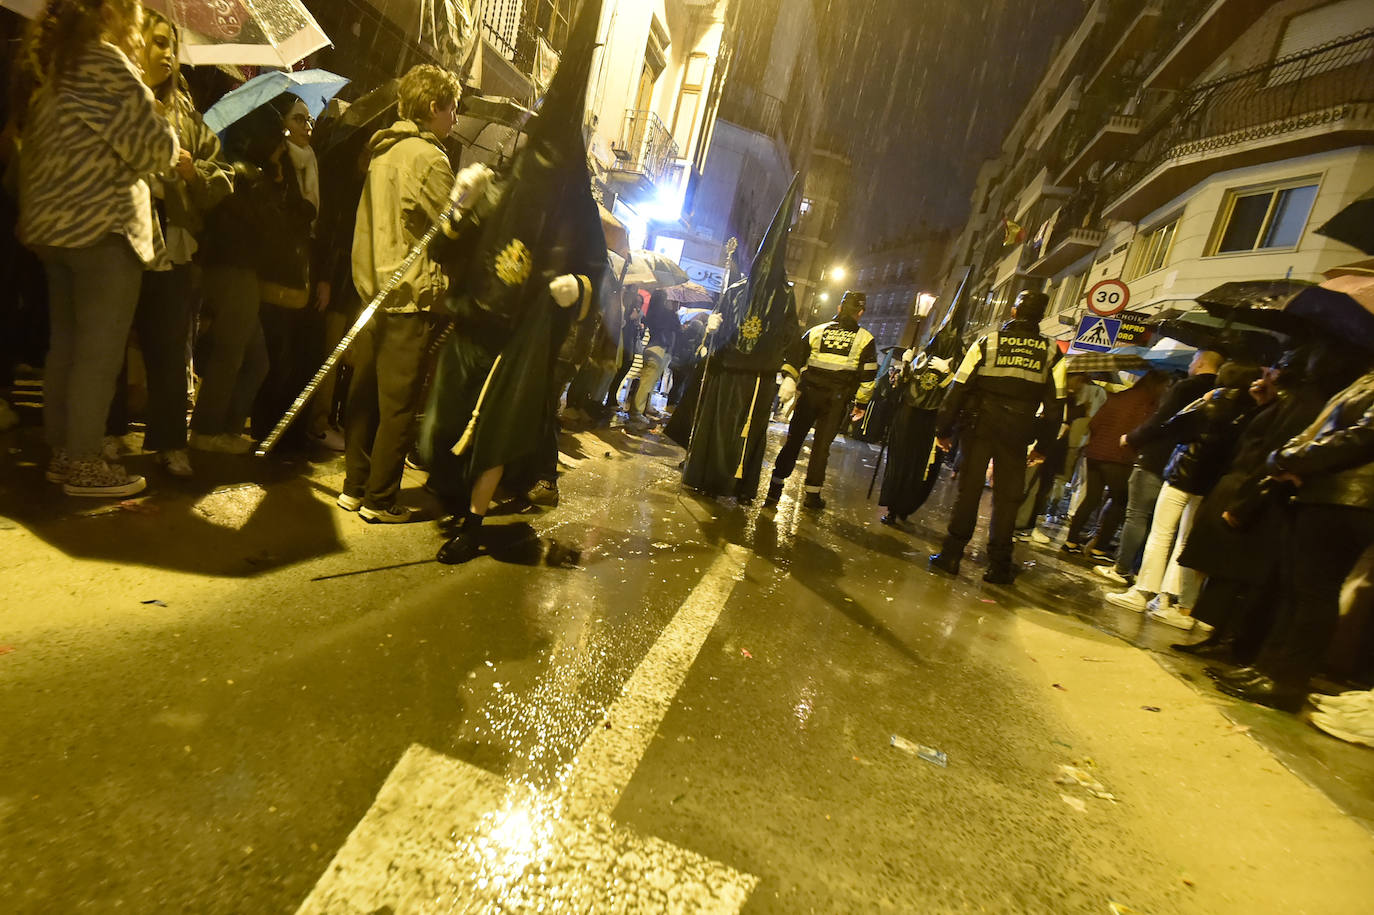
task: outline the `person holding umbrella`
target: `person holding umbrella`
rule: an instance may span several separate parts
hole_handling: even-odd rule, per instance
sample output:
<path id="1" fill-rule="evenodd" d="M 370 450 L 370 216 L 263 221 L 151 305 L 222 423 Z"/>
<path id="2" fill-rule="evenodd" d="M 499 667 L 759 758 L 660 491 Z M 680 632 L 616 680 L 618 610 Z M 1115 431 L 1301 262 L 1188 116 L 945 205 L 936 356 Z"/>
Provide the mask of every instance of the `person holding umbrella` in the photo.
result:
<path id="1" fill-rule="evenodd" d="M 29 26 L 25 58 L 37 87 L 26 113 L 21 141 L 19 238 L 39 255 L 47 272 L 51 321 L 45 380 L 45 435 L 53 453 L 45 475 L 72 496 L 126 496 L 142 491 L 147 482 L 101 456 L 102 434 L 140 293 L 144 270 L 156 263 L 163 247 L 145 176 L 172 171 L 181 157 L 176 131 L 131 59 L 138 54 L 142 8 L 132 0 L 51 0 L 44 14 Z"/>

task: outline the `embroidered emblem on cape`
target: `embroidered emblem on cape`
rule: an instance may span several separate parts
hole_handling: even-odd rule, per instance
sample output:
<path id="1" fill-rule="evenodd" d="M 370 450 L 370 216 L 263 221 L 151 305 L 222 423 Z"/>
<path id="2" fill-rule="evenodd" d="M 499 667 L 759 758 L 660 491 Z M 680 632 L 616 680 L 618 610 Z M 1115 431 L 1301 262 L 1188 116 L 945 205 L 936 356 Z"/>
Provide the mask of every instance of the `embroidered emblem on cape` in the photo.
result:
<path id="1" fill-rule="evenodd" d="M 532 258 L 524 243 L 518 239 L 513 239 L 495 260 L 495 269 L 498 277 L 502 283 L 508 286 L 515 286 L 524 282 L 529 276 L 532 270 Z"/>
<path id="2" fill-rule="evenodd" d="M 941 379 L 940 373 L 932 371 L 924 372 L 918 377 L 918 385 L 924 390 L 929 391 L 938 387 Z"/>
<path id="3" fill-rule="evenodd" d="M 749 317 L 742 325 L 740 331 L 741 336 L 748 340 L 756 340 L 762 332 L 763 326 L 761 319 L 756 315 Z"/>

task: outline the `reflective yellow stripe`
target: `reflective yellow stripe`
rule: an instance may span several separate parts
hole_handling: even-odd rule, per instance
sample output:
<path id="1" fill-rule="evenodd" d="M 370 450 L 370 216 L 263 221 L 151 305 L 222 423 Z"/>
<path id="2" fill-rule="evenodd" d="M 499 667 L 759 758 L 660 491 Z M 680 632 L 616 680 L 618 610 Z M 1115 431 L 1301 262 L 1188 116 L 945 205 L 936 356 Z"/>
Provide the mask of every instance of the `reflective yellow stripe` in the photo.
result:
<path id="1" fill-rule="evenodd" d="M 967 383 L 982 362 L 983 354 L 982 340 L 970 346 L 954 377 L 954 382 L 963 384 Z"/>

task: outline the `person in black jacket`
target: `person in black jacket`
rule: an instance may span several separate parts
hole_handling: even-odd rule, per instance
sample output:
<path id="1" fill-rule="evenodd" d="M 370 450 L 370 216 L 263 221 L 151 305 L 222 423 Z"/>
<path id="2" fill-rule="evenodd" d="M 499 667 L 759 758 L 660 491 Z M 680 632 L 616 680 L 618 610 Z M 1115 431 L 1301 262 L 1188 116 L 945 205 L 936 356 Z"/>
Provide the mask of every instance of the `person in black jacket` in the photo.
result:
<path id="1" fill-rule="evenodd" d="M 1024 497 L 1027 465 L 1043 461 L 1043 450 L 1057 438 L 1064 418 L 1065 376 L 1058 346 L 1038 330 L 1049 300 L 1043 293 L 1024 291 L 1017 298 L 1011 321 L 971 345 L 942 403 L 935 427 L 940 450 L 950 451 L 955 424 L 966 430 L 958 493 L 941 551 L 929 558 L 931 568 L 956 576 L 965 549 L 974 532 L 987 466 L 993 461 L 993 500 L 988 539 L 988 567 L 983 580 L 996 584 L 1010 584 L 1014 578 L 1013 533 L 1018 509 Z"/>
<path id="2" fill-rule="evenodd" d="M 1374 371 L 1370 371 L 1329 401 L 1319 416 L 1307 429 L 1269 457 L 1267 464 L 1273 482 L 1291 484 L 1295 489 L 1293 512 L 1281 552 L 1280 593 L 1276 621 L 1253 666 L 1217 676 L 1219 689 L 1234 697 L 1286 710 L 1296 710 L 1327 649 L 1338 620 L 1341 588 L 1357 561 L 1374 540 Z"/>
<path id="3" fill-rule="evenodd" d="M 1177 442 L 1161 432 L 1166 423 L 1181 410 L 1215 387 L 1216 372 L 1224 361 L 1220 353 L 1201 349 L 1191 360 L 1188 377 L 1173 386 L 1148 421 L 1123 437 L 1123 445 L 1136 449 L 1138 456 L 1128 482 L 1128 499 L 1115 565 L 1094 565 L 1094 573 L 1119 585 L 1128 585 L 1132 583 L 1149 529 L 1154 507 L 1163 484 L 1164 469 Z"/>
<path id="4" fill-rule="evenodd" d="M 1228 362 L 1217 374 L 1217 388 L 1179 412 L 1160 431 L 1179 440 L 1164 474 L 1165 482 L 1157 501 L 1139 576 L 1131 590 L 1106 595 L 1107 602 L 1138 612 L 1146 610 L 1152 596 L 1158 599 L 1149 611 L 1152 618 L 1181 629 L 1191 629 L 1195 623 L 1188 611 L 1174 606 L 1182 596 L 1186 606 L 1196 583 L 1193 571 L 1182 567 L 1178 561 L 1204 495 L 1214 487 L 1228 466 L 1236 440 L 1257 406 L 1248 386 L 1262 374 L 1256 366 Z"/>
<path id="5" fill-rule="evenodd" d="M 260 277 L 265 270 L 278 280 L 282 249 L 292 250 L 297 240 L 290 227 L 313 219 L 313 208 L 293 192 L 281 160 L 285 154 L 281 114 L 266 104 L 230 126 L 224 134 L 225 154 L 235 170 L 234 192 L 207 213 L 201 253 L 204 270 L 205 309 L 211 320 L 211 329 L 202 343 L 203 354 L 197 361 L 202 380 L 191 422 L 190 448 L 199 450 L 244 454 L 253 447 L 241 432 L 270 365 L 260 317 Z"/>
<path id="6" fill-rule="evenodd" d="M 1210 659 L 1251 663 L 1268 632 L 1273 616 L 1273 604 L 1264 598 L 1277 592 L 1284 509 L 1275 489 L 1262 485 L 1269 475 L 1264 465 L 1269 454 L 1306 428 L 1320 413 L 1327 401 L 1359 376 L 1360 361 L 1330 345 L 1299 348 L 1283 356 L 1272 374 L 1252 385 L 1251 391 L 1262 406 L 1240 437 L 1230 468 L 1203 501 L 1179 563 L 1207 576 L 1192 615 L 1215 628 L 1203 642 L 1173 646 L 1176 650 Z"/>

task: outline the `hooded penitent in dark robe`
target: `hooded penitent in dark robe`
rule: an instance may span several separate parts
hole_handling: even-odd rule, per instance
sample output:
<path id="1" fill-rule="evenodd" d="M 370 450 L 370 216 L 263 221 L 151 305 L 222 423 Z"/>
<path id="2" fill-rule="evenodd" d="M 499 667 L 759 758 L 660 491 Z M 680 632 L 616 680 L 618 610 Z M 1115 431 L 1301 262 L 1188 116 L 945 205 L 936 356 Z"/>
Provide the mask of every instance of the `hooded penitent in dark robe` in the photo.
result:
<path id="1" fill-rule="evenodd" d="M 926 348 L 919 353 L 911 365 L 905 367 L 898 388 L 898 405 L 893 419 L 889 438 L 887 467 L 884 475 L 879 504 L 888 508 L 891 517 L 904 519 L 922 506 L 932 490 L 945 454 L 935 447 L 936 416 L 947 386 L 965 349 L 954 321 L 947 319 Z M 942 359 L 949 364 L 942 369 L 931 363 Z"/>
<path id="2" fill-rule="evenodd" d="M 724 322 L 711 339 L 712 355 L 702 363 L 692 387 L 687 391 L 664 433 L 688 450 L 683 472 L 683 484 L 714 496 L 732 495 L 748 500 L 757 495 L 771 409 L 777 392 L 776 375 L 800 336 L 794 295 L 787 283 L 785 268 L 787 235 L 795 206 L 798 183 L 795 178 L 760 246 L 750 277 L 731 286 L 724 294 L 720 311 Z"/>
<path id="3" fill-rule="evenodd" d="M 461 226 L 436 238 L 430 254 L 450 275 L 447 305 L 454 315 L 455 332 L 442 349 L 421 434 L 421 452 L 430 464 L 429 486 L 458 510 L 464 510 L 474 481 L 485 470 L 500 466 L 519 476 L 521 463 L 535 459 L 550 423 L 554 369 L 560 346 L 572 323 L 593 307 L 594 293 L 606 256 L 599 212 L 591 192 L 582 131 L 584 104 L 600 4 L 594 0 L 585 6 L 544 102 L 490 207 L 476 206 Z M 581 297 L 573 307 L 560 309 L 549 294 L 549 281 L 566 273 L 578 276 Z"/>

